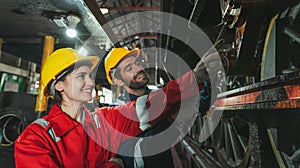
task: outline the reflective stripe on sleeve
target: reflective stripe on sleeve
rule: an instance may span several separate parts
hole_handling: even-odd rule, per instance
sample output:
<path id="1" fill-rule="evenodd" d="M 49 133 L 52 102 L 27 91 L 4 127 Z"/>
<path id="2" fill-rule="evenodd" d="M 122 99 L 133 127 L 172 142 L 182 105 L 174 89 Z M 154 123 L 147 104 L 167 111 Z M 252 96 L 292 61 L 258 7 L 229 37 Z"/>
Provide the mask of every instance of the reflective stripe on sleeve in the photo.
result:
<path id="1" fill-rule="evenodd" d="M 94 114 L 92 114 L 92 116 L 94 120 L 96 127 L 96 128 L 100 128 L 100 124 L 98 118 L 98 116 Z"/>
<path id="2" fill-rule="evenodd" d="M 34 123 L 39 124 L 40 125 L 44 128 L 45 128 L 50 124 L 47 120 L 40 118 L 36 120 L 32 123 Z M 61 140 L 61 138 L 56 136 L 55 132 L 52 127 L 48 130 L 48 133 L 55 142 L 57 142 Z"/>
<path id="3" fill-rule="evenodd" d="M 134 168 L 143 168 L 144 166 L 144 161 L 142 155 L 141 143 L 143 142 L 143 138 L 140 138 L 136 144 L 135 146 L 134 155 Z"/>
<path id="4" fill-rule="evenodd" d="M 36 120 L 32 123 L 40 124 L 38 125 L 40 125 L 44 128 L 46 128 L 49 123 L 47 120 L 40 118 Z"/>

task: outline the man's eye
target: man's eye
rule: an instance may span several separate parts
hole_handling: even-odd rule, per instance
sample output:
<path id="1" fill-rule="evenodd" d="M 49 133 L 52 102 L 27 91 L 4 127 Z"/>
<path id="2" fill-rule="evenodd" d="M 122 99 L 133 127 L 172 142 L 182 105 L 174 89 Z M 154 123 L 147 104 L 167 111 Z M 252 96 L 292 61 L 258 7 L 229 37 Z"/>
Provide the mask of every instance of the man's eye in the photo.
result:
<path id="1" fill-rule="evenodd" d="M 141 62 L 140 61 L 136 61 L 135 64 L 135 65 L 140 66 L 141 64 Z"/>
<path id="2" fill-rule="evenodd" d="M 129 67 L 124 70 L 128 71 L 131 71 L 132 69 L 132 67 Z"/>

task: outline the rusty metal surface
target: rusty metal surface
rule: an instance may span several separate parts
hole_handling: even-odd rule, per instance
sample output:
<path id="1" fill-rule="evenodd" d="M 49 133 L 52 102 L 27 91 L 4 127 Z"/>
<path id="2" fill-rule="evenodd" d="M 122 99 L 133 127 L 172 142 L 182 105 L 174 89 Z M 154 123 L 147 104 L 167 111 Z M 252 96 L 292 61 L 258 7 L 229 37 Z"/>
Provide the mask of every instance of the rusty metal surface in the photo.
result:
<path id="1" fill-rule="evenodd" d="M 226 92 L 219 94 L 215 104 L 217 110 L 226 110 L 249 109 L 269 109 L 296 108 L 300 108 L 300 85 L 299 80 L 300 76 L 300 72 L 296 72 L 288 74 L 277 76 L 277 77 L 237 89 Z"/>
<path id="2" fill-rule="evenodd" d="M 275 77 L 264 81 L 258 82 L 254 84 L 246 86 L 236 89 L 221 93 L 218 96 L 218 98 L 228 97 L 245 94 L 247 93 L 251 93 L 256 91 L 274 87 L 282 86 L 290 84 L 295 84 L 300 83 L 300 71 L 296 71 L 296 72 L 289 73 L 287 74 L 279 75 Z"/>
<path id="3" fill-rule="evenodd" d="M 218 110 L 251 110 L 255 109 L 259 110 L 270 109 L 287 109 L 300 108 L 300 101 L 298 101 L 292 100 L 294 101 L 290 101 L 272 102 L 265 102 L 261 103 L 245 104 L 236 105 L 226 106 L 216 106 L 215 109 Z"/>

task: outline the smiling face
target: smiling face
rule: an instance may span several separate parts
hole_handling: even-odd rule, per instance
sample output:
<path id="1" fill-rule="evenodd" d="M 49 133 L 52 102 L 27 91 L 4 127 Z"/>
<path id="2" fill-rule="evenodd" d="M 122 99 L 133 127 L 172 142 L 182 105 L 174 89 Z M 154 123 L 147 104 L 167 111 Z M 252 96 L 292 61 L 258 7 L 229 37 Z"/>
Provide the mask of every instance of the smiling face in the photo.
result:
<path id="1" fill-rule="evenodd" d="M 77 68 L 71 73 L 67 75 L 64 81 L 58 81 L 55 85 L 55 89 L 61 92 L 62 97 L 62 101 L 68 102 L 69 101 L 77 102 L 82 103 L 89 101 L 92 99 L 92 91 L 94 88 L 94 82 L 93 77 L 94 73 L 93 72 L 89 66 L 84 65 Z"/>
<path id="2" fill-rule="evenodd" d="M 149 79 L 144 69 L 140 64 L 136 57 L 132 56 L 128 56 L 130 57 L 125 57 L 119 64 L 117 67 L 117 68 L 119 71 L 120 75 L 120 79 L 116 79 L 114 76 L 113 79 L 114 83 L 120 86 L 123 86 L 126 90 L 126 87 L 132 89 L 145 89 L 145 88 L 149 81 Z"/>

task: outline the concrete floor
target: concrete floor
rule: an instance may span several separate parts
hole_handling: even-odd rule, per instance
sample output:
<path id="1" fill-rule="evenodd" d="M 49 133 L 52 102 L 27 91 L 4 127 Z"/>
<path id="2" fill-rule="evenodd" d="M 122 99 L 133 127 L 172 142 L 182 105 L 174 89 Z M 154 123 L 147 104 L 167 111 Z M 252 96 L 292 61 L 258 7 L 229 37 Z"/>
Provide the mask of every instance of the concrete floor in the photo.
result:
<path id="1" fill-rule="evenodd" d="M 12 149 L 0 149 L 0 168 L 15 168 L 14 161 L 14 154 Z"/>

